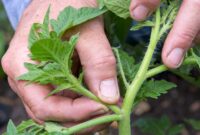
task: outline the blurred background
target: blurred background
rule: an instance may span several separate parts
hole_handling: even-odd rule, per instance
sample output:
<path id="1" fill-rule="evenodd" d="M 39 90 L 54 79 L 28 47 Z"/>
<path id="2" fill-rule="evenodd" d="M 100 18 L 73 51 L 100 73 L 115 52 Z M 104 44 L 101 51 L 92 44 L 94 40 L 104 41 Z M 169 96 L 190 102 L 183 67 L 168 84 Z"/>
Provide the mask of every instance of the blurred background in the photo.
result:
<path id="1" fill-rule="evenodd" d="M 22 105 L 19 99 L 10 88 L 8 85 L 7 81 L 6 76 L 3 72 L 3 71 L 0 64 L 0 135 L 3 132 L 9 119 L 13 119 L 14 122 L 17 123 L 21 122 L 22 120 L 27 118 L 26 114 Z M 14 33 L 14 32 L 9 22 L 3 6 L 0 0 L 0 58 L 2 58 L 2 57 L 5 52 Z"/>
<path id="2" fill-rule="evenodd" d="M 172 90 L 167 94 L 162 96 L 157 100 L 151 100 L 144 102 L 140 103 L 136 109 L 132 117 L 136 121 L 140 118 L 153 118 L 154 124 L 151 120 L 149 123 L 146 123 L 146 127 L 144 121 L 142 126 L 137 126 L 133 122 L 133 129 L 138 135 L 142 135 L 140 128 L 147 128 L 148 130 L 148 125 L 150 125 L 156 130 L 158 130 L 159 126 L 164 126 L 158 122 L 163 118 L 163 115 L 170 121 L 171 125 L 165 121 L 164 128 L 167 123 L 169 127 L 174 124 L 177 125 L 184 123 L 179 134 L 184 135 L 200 135 L 200 122 L 193 123 L 187 124 L 186 119 L 200 120 L 200 91 L 199 86 L 195 86 L 187 82 L 182 80 L 180 77 L 173 75 L 169 73 L 163 73 L 160 77 L 164 78 L 170 81 L 175 82 L 178 86 L 176 89 Z M 5 130 L 8 120 L 12 119 L 16 125 L 23 120 L 28 118 L 20 101 L 16 94 L 12 91 L 8 85 L 7 81 L 6 76 L 3 72 L 0 65 L 0 135 Z M 0 57 L 2 57 L 5 52 L 12 37 L 14 33 L 13 29 L 11 27 L 3 7 L 0 1 Z M 130 33 L 129 42 L 134 43 L 138 42 L 134 40 L 149 38 L 148 37 L 148 32 L 141 31 L 136 33 Z M 141 124 L 142 121 L 137 121 Z M 112 129 L 113 134 L 116 134 Z M 159 123 L 161 125 L 155 125 Z M 148 135 L 145 132 L 144 135 Z"/>

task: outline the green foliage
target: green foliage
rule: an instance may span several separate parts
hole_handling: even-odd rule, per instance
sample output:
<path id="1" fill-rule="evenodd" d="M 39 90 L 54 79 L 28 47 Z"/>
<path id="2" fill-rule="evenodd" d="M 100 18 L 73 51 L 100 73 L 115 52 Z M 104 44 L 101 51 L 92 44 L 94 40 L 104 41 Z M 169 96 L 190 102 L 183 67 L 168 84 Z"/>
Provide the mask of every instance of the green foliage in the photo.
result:
<path id="1" fill-rule="evenodd" d="M 146 135 L 146 134 L 151 135 L 176 135 L 180 134 L 184 126 L 182 124 L 176 125 L 173 124 L 167 116 L 163 116 L 160 118 L 155 118 L 151 117 L 141 118 L 134 123 L 134 126 L 140 129 L 140 131 L 141 131 Z"/>
<path id="2" fill-rule="evenodd" d="M 0 57 L 1 59 L 4 54 L 6 49 L 4 48 L 6 48 L 4 36 L 2 32 L 0 32 Z M 4 74 L 2 67 L 0 65 L 0 78 L 5 75 Z"/>
<path id="3" fill-rule="evenodd" d="M 132 31 L 135 31 L 145 27 L 153 27 L 154 25 L 155 24 L 151 21 L 147 20 L 148 21 L 141 22 L 131 28 Z"/>
<path id="4" fill-rule="evenodd" d="M 70 6 L 68 7 L 67 7 L 62 11 L 60 13 L 57 19 L 56 20 L 52 19 L 50 21 L 49 17 L 50 11 L 50 6 L 44 18 L 43 24 L 35 23 L 32 27 L 29 36 L 29 47 L 36 41 L 40 39 L 52 38 L 61 37 L 63 36 L 64 32 L 71 28 L 83 23 L 96 17 L 106 12 L 106 9 L 101 9 L 86 7 L 79 9 L 78 10 Z M 50 25 L 53 29 L 54 30 L 50 32 L 49 29 Z"/>
<path id="5" fill-rule="evenodd" d="M 66 89 L 74 90 L 74 91 L 78 90 L 80 94 L 86 95 L 91 97 L 93 95 L 85 91 L 87 90 L 82 86 L 82 81 L 80 78 L 76 78 L 72 73 L 71 69 L 73 64 L 72 57 L 74 50 L 76 44 L 78 39 L 78 34 L 71 37 L 69 41 L 63 41 L 61 36 L 63 35 L 65 31 L 75 26 L 85 22 L 98 16 L 102 14 L 107 10 L 103 9 L 99 9 L 86 7 L 80 9 L 76 9 L 72 7 L 67 7 L 62 11 L 60 13 L 57 20 L 50 20 L 49 16 L 50 12 L 50 7 L 49 7 L 42 24 L 35 23 L 32 27 L 29 36 L 29 49 L 31 53 L 30 56 L 32 60 L 36 60 L 41 64 L 37 65 L 29 63 L 25 63 L 25 67 L 27 68 L 29 72 L 18 77 L 18 80 L 24 80 L 29 82 L 29 83 L 50 84 L 57 86 L 49 95 L 54 94 Z M 54 30 L 50 31 L 50 25 Z M 82 88 L 82 90 L 79 89 Z M 51 21 L 51 25 L 50 24 Z"/>
<path id="6" fill-rule="evenodd" d="M 117 59 L 117 64 L 119 76 L 123 79 L 124 84 L 127 85 L 127 83 L 130 83 L 134 77 L 133 77 L 135 74 L 137 70 L 136 66 L 135 65 L 135 61 L 133 57 L 128 55 L 125 51 L 121 50 L 122 49 L 113 48 L 114 51 Z"/>
<path id="7" fill-rule="evenodd" d="M 54 31 L 61 37 L 64 33 L 67 30 L 73 27 L 83 23 L 100 15 L 101 15 L 106 12 L 106 9 L 93 8 L 85 7 L 78 9 L 76 9 L 72 7 L 67 7 L 61 12 L 60 13 L 57 19 L 55 20 L 52 19 L 51 21 L 51 25 L 52 25 Z"/>
<path id="8" fill-rule="evenodd" d="M 5 46 L 9 44 L 9 40 L 11 39 L 13 32 L 11 25 L 10 26 L 9 21 L 3 6 L 2 2 L 0 0 L 0 58 L 2 58 L 2 56 L 3 56 L 5 52 L 7 47 Z M 3 78 L 5 75 L 3 70 L 0 64 L 0 78 Z"/>
<path id="9" fill-rule="evenodd" d="M 148 80 L 150 81 L 146 81 L 141 88 L 141 89 L 138 93 L 136 99 L 136 101 L 140 101 L 150 98 L 154 99 L 158 99 L 158 97 L 159 97 L 163 94 L 165 94 L 169 91 L 167 90 L 171 90 L 171 89 L 176 87 L 176 85 L 174 83 L 168 82 L 164 80 Z"/>
<path id="10" fill-rule="evenodd" d="M 186 119 L 185 122 L 191 126 L 193 126 L 191 127 L 198 131 L 200 131 L 200 120 L 192 119 Z"/>
<path id="11" fill-rule="evenodd" d="M 118 77 L 123 97 L 125 94 L 124 103 L 121 109 L 117 113 L 114 111 L 120 118 L 120 122 L 126 121 L 129 125 L 129 115 L 133 105 L 138 102 L 150 98 L 156 99 L 163 94 L 167 93 L 167 91 L 177 86 L 170 82 L 163 80 L 156 80 L 150 79 L 146 76 L 151 69 L 148 68 L 151 67 L 156 70 L 158 64 L 152 61 L 153 54 L 159 41 L 162 39 L 163 35 L 169 31 L 175 18 L 178 8 L 177 1 L 169 1 L 169 3 L 164 3 L 149 20 L 139 23 L 131 28 L 133 31 L 147 26 L 152 28 L 152 32 L 149 45 L 143 61 L 136 62 L 136 58 L 138 61 L 138 56 L 135 58 L 127 53 L 123 47 L 126 35 L 123 33 L 127 32 L 127 28 L 131 22 L 130 19 L 123 20 L 118 17 L 127 18 L 130 16 L 129 11 L 130 0 L 99 0 L 99 8 L 93 8 L 85 7 L 78 9 L 71 7 L 67 7 L 59 14 L 57 19 L 55 20 L 49 18 L 50 10 L 50 6 L 45 16 L 42 24 L 33 24 L 29 37 L 29 42 L 30 58 L 35 61 L 37 61 L 37 64 L 26 63 L 24 64 L 28 71 L 26 74 L 21 75 L 18 79 L 28 81 L 28 83 L 51 84 L 57 87 L 47 96 L 55 94 L 63 90 L 68 89 L 101 103 L 111 109 L 116 106 L 104 104 L 83 85 L 83 73 L 79 73 L 78 77 L 73 75 L 71 70 L 73 63 L 72 58 L 78 38 L 78 34 L 72 36 L 68 41 L 64 41 L 62 38 L 67 30 L 103 14 L 108 11 L 112 11 L 106 14 L 106 31 L 112 45 L 119 48 L 113 48 L 113 50 L 117 59 Z M 25 121 L 16 128 L 11 121 L 8 126 L 8 129 L 17 134 L 52 135 L 59 135 L 64 134 L 68 135 L 80 130 L 76 126 L 71 128 L 65 128 L 54 122 L 47 122 L 43 125 L 39 125 L 31 121 Z M 135 126 L 141 129 L 145 133 L 156 135 L 178 135 L 183 127 L 182 125 L 176 126 L 165 116 L 160 119 L 152 118 L 146 118 L 140 119 L 136 122 Z M 105 123 L 108 122 L 108 118 L 98 118 L 101 120 Z M 193 53 L 192 58 L 199 62 L 198 58 Z M 126 124 L 123 130 L 126 131 L 126 128 L 130 126 Z M 159 68 L 155 75 L 161 72 Z M 116 16 L 111 18 L 113 12 Z M 79 128 L 85 124 L 81 123 Z M 123 24 L 127 26 L 121 27 Z M 120 133 L 124 134 L 125 132 Z"/>
<path id="12" fill-rule="evenodd" d="M 196 45 L 196 46 L 190 49 L 187 53 L 186 58 L 185 56 L 185 61 L 191 61 L 193 62 L 185 65 L 184 63 L 178 70 L 171 70 L 171 72 L 187 81 L 188 82 L 197 87 L 200 87 L 200 78 L 197 74 L 195 77 L 192 73 L 192 71 L 199 70 L 200 64 L 200 49 L 198 45 Z"/>
<path id="13" fill-rule="evenodd" d="M 40 66 L 29 63 L 25 63 L 25 67 L 29 70 L 29 72 L 19 77 L 18 76 L 18 80 L 24 80 L 29 81 L 29 83 L 35 82 L 41 84 L 52 84 L 58 86 L 51 94 L 54 94 L 61 91 L 65 89 L 70 89 L 68 88 L 74 89 L 74 82 L 72 82 L 72 78 L 74 78 L 71 71 L 72 63 L 71 59 L 73 52 L 75 46 L 78 38 L 78 34 L 74 36 L 73 35 L 69 41 L 62 41 L 58 39 L 42 39 L 37 41 L 32 45 L 30 49 L 31 53 L 31 58 L 40 62 L 46 62 L 44 65 Z"/>
<path id="14" fill-rule="evenodd" d="M 2 57 L 5 51 L 5 41 L 4 36 L 2 32 L 0 32 L 0 59 Z"/>
<path id="15" fill-rule="evenodd" d="M 19 125 L 16 127 L 12 121 L 10 120 L 7 127 L 7 132 L 2 135 L 51 135 L 44 130 L 44 126 L 36 124 L 36 123 L 31 120 L 24 121 Z"/>
<path id="16" fill-rule="evenodd" d="M 158 39 L 161 40 L 161 39 L 165 33 L 167 33 L 170 28 L 172 27 L 172 23 L 174 20 L 176 16 L 177 12 L 179 8 L 179 5 L 178 7 L 180 1 L 178 0 L 174 0 L 176 1 L 169 1 L 169 3 L 162 4 L 162 7 L 160 12 L 161 16 L 160 21 L 160 27 L 161 29 L 159 31 L 159 35 Z M 152 17 L 145 21 L 137 23 L 136 25 L 132 26 L 131 30 L 138 30 L 145 27 L 153 27 L 155 23 L 155 21 L 154 17 Z"/>
<path id="17" fill-rule="evenodd" d="M 129 9 L 130 1 L 131 0 L 122 0 L 124 1 L 120 0 L 103 0 L 104 4 L 105 5 L 107 9 L 116 14 L 116 15 L 125 19 L 129 17 L 130 15 Z"/>
<path id="18" fill-rule="evenodd" d="M 48 38 L 50 37 L 49 26 L 49 21 L 50 7 L 49 7 L 46 14 L 44 18 L 44 20 L 42 24 L 36 23 L 33 24 L 31 28 L 31 30 L 29 34 L 29 49 L 32 45 L 32 44 L 38 40 Z"/>
<path id="19" fill-rule="evenodd" d="M 8 123 L 7 130 L 7 134 L 5 135 L 16 135 L 17 134 L 17 130 L 13 122 L 10 120 Z"/>
<path id="20" fill-rule="evenodd" d="M 121 18 L 113 13 L 112 12 L 108 12 L 104 15 L 104 19 L 105 27 L 106 34 L 109 40 L 111 45 L 114 47 L 123 47 L 126 43 L 127 34 L 128 34 L 132 21 L 132 19 L 131 18 L 125 19 Z"/>
<path id="21" fill-rule="evenodd" d="M 126 90 L 134 77 L 138 70 L 139 66 L 139 64 L 135 64 L 135 61 L 133 57 L 129 55 L 124 51 L 121 49 L 117 48 L 113 48 L 113 50 L 117 59 L 118 78 L 119 79 L 120 93 L 122 97 L 123 95 L 123 98 L 126 92 Z"/>
<path id="22" fill-rule="evenodd" d="M 199 68 L 200 68 L 200 49 L 197 45 L 197 47 L 195 47 L 191 49 L 190 48 L 190 53 L 192 54 L 188 54 L 188 57 L 194 58 Z"/>

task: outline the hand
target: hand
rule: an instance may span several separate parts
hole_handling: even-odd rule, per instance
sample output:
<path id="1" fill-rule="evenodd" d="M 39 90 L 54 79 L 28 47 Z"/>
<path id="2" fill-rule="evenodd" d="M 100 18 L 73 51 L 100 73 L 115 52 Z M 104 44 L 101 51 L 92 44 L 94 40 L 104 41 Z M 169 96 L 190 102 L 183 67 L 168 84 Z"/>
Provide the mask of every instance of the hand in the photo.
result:
<path id="1" fill-rule="evenodd" d="M 51 4 L 51 18 L 56 18 L 60 10 L 61 10 L 70 5 L 79 8 L 83 6 L 96 6 L 96 0 L 79 1 L 79 2 L 71 0 L 55 1 L 56 0 L 48 1 L 34 0 L 29 6 L 24 13 L 13 38 L 11 42 L 8 50 L 2 60 L 2 65 L 4 70 L 7 74 L 9 83 L 12 89 L 19 95 L 22 100 L 29 115 L 36 121 L 40 123 L 49 120 L 64 123 L 64 125 L 70 126 L 91 118 L 106 114 L 109 110 L 104 106 L 84 97 L 75 95 L 75 97 L 68 93 L 64 95 L 55 95 L 45 99 L 48 93 L 52 90 L 52 86 L 44 86 L 36 84 L 26 85 L 26 82 L 22 81 L 17 81 L 16 78 L 17 77 L 27 72 L 27 71 L 24 67 L 24 62 L 34 62 L 26 55 L 30 53 L 27 47 L 28 43 L 28 36 L 32 23 L 39 22 L 41 23 L 49 5 Z M 79 56 L 85 75 L 85 81 L 90 90 L 106 103 L 114 104 L 118 102 L 119 96 L 119 91 L 116 78 L 116 64 L 114 55 L 104 32 L 103 22 L 100 17 L 76 28 L 71 32 L 80 32 L 80 38 L 76 47 L 76 50 Z M 96 129 L 103 128 L 101 126 Z"/>
<path id="2" fill-rule="evenodd" d="M 183 60 L 185 54 L 190 47 L 192 47 L 193 42 L 199 42 L 200 40 L 200 13 L 199 15 L 200 9 L 200 1 L 198 0 L 183 0 L 182 4 L 174 23 L 173 27 L 170 32 L 166 39 L 162 53 L 162 57 L 164 64 L 170 68 L 176 68 L 180 66 Z M 159 6 L 160 2 L 160 0 L 132 0 L 130 8 L 131 15 L 134 19 L 139 21 L 143 20 L 147 17 Z"/>

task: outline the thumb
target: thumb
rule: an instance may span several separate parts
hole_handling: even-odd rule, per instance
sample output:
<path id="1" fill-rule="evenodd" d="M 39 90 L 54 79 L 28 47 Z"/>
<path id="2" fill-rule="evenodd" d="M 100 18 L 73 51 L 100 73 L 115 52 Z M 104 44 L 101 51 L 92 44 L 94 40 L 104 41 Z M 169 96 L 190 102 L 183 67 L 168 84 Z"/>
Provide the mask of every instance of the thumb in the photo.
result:
<path id="1" fill-rule="evenodd" d="M 90 90 L 96 95 L 103 101 L 107 103 L 112 104 L 117 103 L 119 99 L 119 91 L 116 74 L 116 61 L 111 48 L 107 39 L 105 35 L 103 27 L 103 23 L 100 20 L 96 19 L 81 26 L 80 31 L 81 29 L 80 36 L 80 37 L 76 48 L 80 58 L 81 63 L 83 67 L 85 77 L 85 81 Z"/>

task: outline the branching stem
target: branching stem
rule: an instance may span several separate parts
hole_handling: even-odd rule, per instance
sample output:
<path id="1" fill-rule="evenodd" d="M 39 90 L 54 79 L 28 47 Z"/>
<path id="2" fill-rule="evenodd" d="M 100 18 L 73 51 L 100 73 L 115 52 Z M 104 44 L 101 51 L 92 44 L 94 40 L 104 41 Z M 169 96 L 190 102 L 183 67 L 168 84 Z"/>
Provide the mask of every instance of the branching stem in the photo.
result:
<path id="1" fill-rule="evenodd" d="M 130 118 L 130 117 L 132 110 L 132 106 L 134 102 L 136 96 L 139 90 L 146 78 L 145 77 L 149 67 L 154 51 L 158 41 L 160 26 L 161 17 L 160 14 L 160 10 L 159 8 L 156 12 L 156 16 L 155 25 L 152 29 L 150 41 L 150 43 L 139 70 L 130 86 L 129 86 L 125 96 L 124 102 L 122 107 L 123 119 L 119 124 L 119 129 L 120 135 L 125 135 L 123 134 L 130 135 L 131 135 Z"/>

